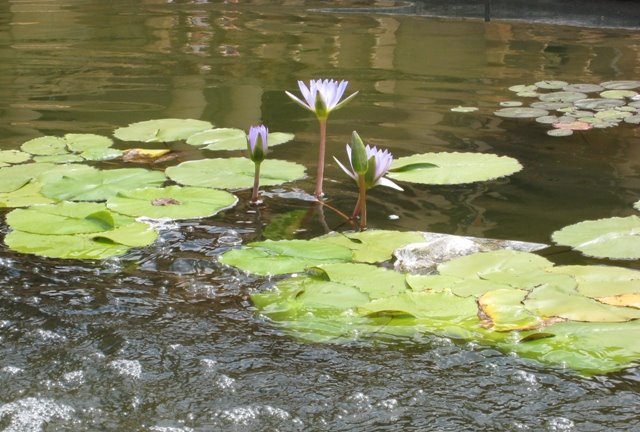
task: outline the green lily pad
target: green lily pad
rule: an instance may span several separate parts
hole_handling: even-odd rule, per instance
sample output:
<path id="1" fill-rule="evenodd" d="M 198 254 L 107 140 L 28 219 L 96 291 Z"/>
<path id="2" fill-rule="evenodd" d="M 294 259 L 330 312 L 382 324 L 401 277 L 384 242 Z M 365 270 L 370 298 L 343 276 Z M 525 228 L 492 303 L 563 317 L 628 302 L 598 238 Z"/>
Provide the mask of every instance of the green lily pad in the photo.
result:
<path id="1" fill-rule="evenodd" d="M 572 92 L 590 93 L 603 91 L 605 87 L 595 84 L 590 84 L 586 83 L 584 84 L 570 84 L 564 87 L 562 90 Z"/>
<path id="2" fill-rule="evenodd" d="M 560 118 L 554 115 L 549 115 L 547 116 L 542 116 L 535 119 L 536 122 L 543 124 L 553 124 L 558 122 Z"/>
<path id="3" fill-rule="evenodd" d="M 18 165 L 0 168 L 0 192 L 5 193 L 14 191 L 24 186 L 34 178 L 39 176 L 43 172 L 53 169 L 56 165 L 49 163 L 28 163 L 26 164 Z"/>
<path id="4" fill-rule="evenodd" d="M 540 256 L 531 253 L 509 250 L 498 250 L 489 252 L 482 252 L 460 257 L 438 265 L 438 272 L 442 275 L 464 278 L 471 278 L 486 279 L 493 274 L 508 271 L 515 274 L 544 269 L 553 265 L 550 261 Z"/>
<path id="5" fill-rule="evenodd" d="M 634 80 L 619 80 L 617 81 L 609 81 L 601 83 L 601 86 L 607 89 L 614 90 L 629 90 L 634 89 L 640 87 L 640 81 Z"/>
<path id="6" fill-rule="evenodd" d="M 263 275 L 274 275 L 301 272 L 307 268 L 327 263 L 348 262 L 352 261 L 352 251 L 346 247 L 326 242 L 298 240 L 288 240 L 276 241 L 266 240 L 268 241 L 250 243 L 240 249 L 234 249 L 226 252 L 219 257 L 220 262 L 254 274 Z"/>
<path id="7" fill-rule="evenodd" d="M 635 294 L 640 293 L 640 271 L 620 267 L 588 265 L 570 265 L 566 266 L 558 266 L 547 269 L 548 272 L 570 275 L 577 281 L 577 291 L 586 297 L 596 298 L 616 296 L 626 294 Z"/>
<path id="8" fill-rule="evenodd" d="M 156 142 L 170 142 L 184 140 L 196 133 L 209 129 L 214 126 L 210 123 L 205 121 L 190 119 L 184 119 L 166 118 L 133 123 L 125 127 L 119 128 L 114 131 L 114 136 L 123 141 Z"/>
<path id="9" fill-rule="evenodd" d="M 640 310 L 630 308 L 607 305 L 590 298 L 580 295 L 577 291 L 554 285 L 542 285 L 531 292 L 523 302 L 526 308 L 533 313 L 544 318 L 559 318 L 573 321 L 596 322 L 623 322 L 640 318 Z"/>
<path id="10" fill-rule="evenodd" d="M 414 275 L 410 274 L 406 276 L 406 282 L 413 291 L 438 292 L 449 290 L 461 281 L 466 280 L 458 277 L 442 275 Z"/>
<path id="11" fill-rule="evenodd" d="M 65 164 L 67 163 L 82 162 L 84 159 L 80 156 L 75 154 L 69 153 L 65 153 L 63 154 L 34 156 L 33 159 L 35 162 L 44 163 Z"/>
<path id="12" fill-rule="evenodd" d="M 629 112 L 614 110 L 603 110 L 595 113 L 594 117 L 598 119 L 612 121 L 618 121 L 627 117 L 631 117 L 633 115 Z"/>
<path id="13" fill-rule="evenodd" d="M 35 181 L 31 181 L 15 191 L 9 192 L 0 192 L 0 207 L 26 207 L 34 205 L 50 204 L 54 202 L 54 200 L 44 197 L 40 192 L 41 188 L 41 184 Z"/>
<path id="14" fill-rule="evenodd" d="M 0 150 L 0 162 L 8 164 L 17 164 L 25 162 L 31 159 L 31 154 L 22 151 L 14 150 Z"/>
<path id="15" fill-rule="evenodd" d="M 51 258 L 74 259 L 88 259 L 97 260 L 125 254 L 133 246 L 144 246 L 154 242 L 158 234 L 145 224 L 135 222 L 113 230 L 92 234 L 70 235 L 50 235 L 36 234 L 20 231 L 11 231 L 5 238 L 6 245 L 11 249 L 21 253 L 33 254 Z M 116 240 L 125 241 L 130 244 L 120 243 Z"/>
<path id="16" fill-rule="evenodd" d="M 600 93 L 600 97 L 608 99 L 620 99 L 631 98 L 639 94 L 635 91 L 627 90 L 607 90 Z"/>
<path id="17" fill-rule="evenodd" d="M 613 108 L 625 105 L 625 101 L 616 99 L 596 98 L 588 98 L 575 101 L 574 104 L 577 108 L 581 109 L 590 110 L 600 110 Z"/>
<path id="18" fill-rule="evenodd" d="M 478 153 L 424 153 L 400 158 L 393 161 L 388 177 L 395 180 L 426 184 L 438 184 L 442 185 L 463 184 L 494 179 L 512 174 L 521 170 L 522 166 L 517 160 L 509 157 Z M 415 165 L 417 169 L 404 170 L 400 172 L 392 172 L 408 165 Z M 420 168 L 423 163 L 433 164 L 437 167 Z"/>
<path id="19" fill-rule="evenodd" d="M 167 168 L 166 172 L 167 176 L 176 182 L 186 186 L 207 187 L 225 189 L 238 189 L 249 188 L 253 186 L 255 166 L 253 162 L 247 158 L 237 157 L 235 158 L 206 159 L 184 162 L 176 166 Z M 265 186 L 276 185 L 302 178 L 306 175 L 304 166 L 291 162 L 272 159 L 267 159 L 261 164 L 260 177 L 260 185 Z"/>
<path id="20" fill-rule="evenodd" d="M 559 111 L 566 108 L 573 107 L 573 104 L 569 102 L 549 102 L 537 101 L 539 102 L 534 102 L 529 105 L 534 108 L 546 110 L 551 111 L 557 110 Z"/>
<path id="21" fill-rule="evenodd" d="M 573 102 L 584 99 L 588 97 L 586 93 L 575 92 L 560 91 L 556 92 L 553 92 L 540 95 L 539 99 L 544 102 Z"/>
<path id="22" fill-rule="evenodd" d="M 502 101 L 498 104 L 502 107 L 507 107 L 505 108 L 512 107 L 519 107 L 523 105 L 523 103 L 519 101 Z"/>
<path id="23" fill-rule="evenodd" d="M 107 210 L 104 204 L 90 203 L 61 202 L 56 204 L 35 206 L 27 209 L 16 209 L 8 213 L 6 217 L 7 224 L 13 229 L 35 234 L 58 235 L 68 235 L 86 233 L 94 233 L 114 229 L 116 225 L 114 214 Z M 127 220 L 128 224 L 134 220 Z"/>
<path id="24" fill-rule="evenodd" d="M 174 186 L 160 188 L 146 188 L 120 192 L 107 200 L 107 206 L 110 210 L 133 217 L 141 217 L 179 219 L 191 219 L 212 216 L 221 211 L 237 204 L 237 198 L 228 192 L 206 188 L 198 188 Z"/>
<path id="25" fill-rule="evenodd" d="M 569 129 L 551 129 L 546 132 L 548 136 L 557 137 L 563 137 L 570 136 L 574 134 L 573 130 Z"/>
<path id="26" fill-rule="evenodd" d="M 38 138 L 32 139 L 26 142 L 21 145 L 21 150 L 34 155 L 58 155 L 68 153 L 65 140 L 61 138 L 52 136 L 44 136 Z"/>
<path id="27" fill-rule="evenodd" d="M 111 160 L 119 158 L 124 154 L 121 150 L 110 148 L 91 148 L 93 149 L 88 149 L 79 154 L 84 160 L 93 161 L 98 161 Z"/>
<path id="28" fill-rule="evenodd" d="M 534 118 L 544 116 L 550 113 L 546 110 L 538 108 L 522 107 L 514 107 L 512 108 L 505 108 L 495 111 L 494 114 L 500 117 L 509 118 Z"/>
<path id="29" fill-rule="evenodd" d="M 70 133 L 64 135 L 64 139 L 69 150 L 76 153 L 81 153 L 97 149 L 103 149 L 113 146 L 113 141 L 109 138 L 104 136 L 93 134 L 74 134 Z"/>
<path id="30" fill-rule="evenodd" d="M 534 91 L 538 88 L 534 85 L 516 85 L 509 87 L 510 91 L 518 93 L 523 92 Z"/>
<path id="31" fill-rule="evenodd" d="M 247 135 L 243 130 L 230 128 L 217 128 L 203 131 L 190 136 L 187 140 L 187 144 L 198 146 L 204 146 L 203 149 L 214 150 L 225 150 L 229 151 L 238 150 L 247 150 Z M 278 132 L 270 132 L 268 135 L 268 147 L 270 148 L 290 141 L 294 138 L 293 134 Z"/>
<path id="32" fill-rule="evenodd" d="M 569 246 L 588 256 L 601 258 L 624 259 L 640 259 L 640 218 L 636 216 L 628 217 L 615 217 L 604 219 L 586 221 L 571 225 L 553 233 L 552 238 L 554 242 L 560 245 Z"/>
<path id="33" fill-rule="evenodd" d="M 637 365 L 637 361 L 640 356 L 640 320 L 630 322 L 620 323 L 598 323 L 566 322 L 556 324 L 546 327 L 543 331 L 546 337 L 538 338 L 526 343 L 520 343 L 507 339 L 499 343 L 499 347 L 523 357 L 533 358 L 546 363 L 567 366 L 587 374 L 612 372 L 630 366 Z M 533 332 L 528 336 L 537 334 Z"/>
<path id="34" fill-rule="evenodd" d="M 353 260 L 357 262 L 372 263 L 390 260 L 394 251 L 399 248 L 408 244 L 424 241 L 424 236 L 419 232 L 409 232 L 378 230 L 368 230 L 363 232 L 342 234 L 340 233 L 332 233 L 313 239 L 312 242 L 319 242 L 328 243 L 341 246 L 350 249 L 353 253 Z"/>
<path id="35" fill-rule="evenodd" d="M 498 331 L 528 330 L 540 327 L 544 322 L 541 318 L 532 313 L 524 307 L 523 301 L 525 300 L 529 292 L 525 290 L 517 289 L 497 289 L 486 292 L 478 300 L 478 304 L 481 316 L 484 318 L 485 326 L 493 330 Z"/>
<path id="36" fill-rule="evenodd" d="M 568 83 L 564 81 L 554 80 L 547 80 L 543 81 L 540 81 L 535 83 L 536 88 L 554 90 L 561 89 L 566 86 L 568 85 Z"/>
<path id="37" fill-rule="evenodd" d="M 367 264 L 349 263 L 337 263 L 335 264 L 325 264 L 319 265 L 310 269 L 311 273 L 317 276 L 319 272 L 329 281 L 358 288 L 361 292 L 365 293 L 372 299 L 383 298 L 396 295 L 406 291 L 405 276 L 398 272 Z"/>
<path id="38" fill-rule="evenodd" d="M 42 188 L 42 194 L 47 197 L 59 200 L 84 201 L 104 201 L 120 192 L 145 187 L 154 187 L 162 185 L 166 179 L 162 172 L 146 170 L 141 168 L 128 168 L 109 170 L 100 170 L 95 169 L 82 169 L 74 172 L 60 173 L 54 178 L 49 178 Z"/>

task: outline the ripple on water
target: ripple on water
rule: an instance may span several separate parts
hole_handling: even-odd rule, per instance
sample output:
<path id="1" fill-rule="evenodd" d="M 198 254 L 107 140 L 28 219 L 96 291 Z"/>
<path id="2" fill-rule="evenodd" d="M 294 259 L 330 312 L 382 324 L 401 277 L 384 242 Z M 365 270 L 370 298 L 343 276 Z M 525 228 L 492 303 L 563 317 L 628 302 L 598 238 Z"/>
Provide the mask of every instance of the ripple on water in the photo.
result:
<path id="1" fill-rule="evenodd" d="M 133 360 L 119 359 L 121 360 L 115 360 L 109 363 L 109 366 L 113 369 L 120 375 L 125 377 L 129 377 L 137 379 L 141 378 L 142 371 L 142 367 L 139 361 Z"/>
<path id="2" fill-rule="evenodd" d="M 72 415 L 75 411 L 72 407 L 58 403 L 50 399 L 29 397 L 27 398 L 8 403 L 0 406 L 0 419 L 10 417 L 10 422 L 8 426 L 3 432 L 40 432 L 45 423 L 55 419 L 64 420 L 70 420 Z"/>

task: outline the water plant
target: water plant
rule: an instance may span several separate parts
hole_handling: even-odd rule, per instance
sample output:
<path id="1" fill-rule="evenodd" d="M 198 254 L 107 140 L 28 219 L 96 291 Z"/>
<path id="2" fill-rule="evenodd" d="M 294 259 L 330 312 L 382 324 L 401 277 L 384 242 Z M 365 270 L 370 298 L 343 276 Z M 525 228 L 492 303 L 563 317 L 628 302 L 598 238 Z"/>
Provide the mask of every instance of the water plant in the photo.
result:
<path id="1" fill-rule="evenodd" d="M 268 148 L 268 129 L 263 125 L 258 126 L 252 126 L 249 131 L 247 142 L 248 156 L 253 162 L 255 166 L 254 180 L 251 200 L 251 204 L 255 205 L 259 204 L 258 193 L 260 177 L 260 166 L 266 156 Z"/>
<path id="2" fill-rule="evenodd" d="M 289 97 L 304 108 L 314 112 L 319 122 L 320 130 L 320 141 L 319 146 L 316 185 L 314 194 L 319 200 L 323 195 L 323 185 L 326 145 L 326 126 L 329 113 L 342 107 L 348 102 L 356 96 L 357 91 L 340 101 L 346 89 L 348 82 L 343 80 L 338 83 L 336 80 L 322 79 L 318 80 L 311 80 L 308 88 L 302 81 L 298 81 L 299 88 L 304 100 L 302 100 L 288 91 L 284 91 Z"/>
<path id="3" fill-rule="evenodd" d="M 367 190 L 372 188 L 377 185 L 382 185 L 403 191 L 401 187 L 383 176 L 388 172 L 393 160 L 393 156 L 388 150 L 378 149 L 365 144 L 355 130 L 352 134 L 352 140 L 346 147 L 350 168 L 346 168 L 338 159 L 334 157 L 335 160 L 345 173 L 357 183 L 359 192 L 357 202 L 351 217 L 353 219 L 360 214 L 360 229 L 366 229 L 367 223 L 366 196 Z"/>

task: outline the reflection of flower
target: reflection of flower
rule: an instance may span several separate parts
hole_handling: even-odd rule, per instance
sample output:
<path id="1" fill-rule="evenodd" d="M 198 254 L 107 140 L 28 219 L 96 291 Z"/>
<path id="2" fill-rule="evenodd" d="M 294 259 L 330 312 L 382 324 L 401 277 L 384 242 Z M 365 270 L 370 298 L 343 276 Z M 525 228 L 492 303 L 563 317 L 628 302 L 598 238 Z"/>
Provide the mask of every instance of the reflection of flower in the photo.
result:
<path id="1" fill-rule="evenodd" d="M 248 134 L 247 145 L 249 157 L 255 164 L 254 182 L 252 194 L 251 203 L 255 205 L 261 203 L 258 199 L 258 194 L 260 171 L 260 166 L 266 155 L 268 144 L 268 129 L 263 125 L 250 127 Z"/>
<path id="2" fill-rule="evenodd" d="M 249 131 L 247 145 L 250 159 L 256 163 L 261 163 L 265 158 L 267 152 L 268 142 L 268 129 L 263 125 L 258 126 L 252 126 Z"/>
<path id="3" fill-rule="evenodd" d="M 343 165 L 338 159 L 334 157 L 335 160 L 347 175 L 356 181 L 359 191 L 358 199 L 352 215 L 352 219 L 360 214 L 360 229 L 366 229 L 367 220 L 366 203 L 366 191 L 377 185 L 381 185 L 393 188 L 402 191 L 403 189 L 390 180 L 384 177 L 389 170 L 393 160 L 392 154 L 387 150 L 380 149 L 366 145 L 366 147 L 355 130 L 352 135 L 352 141 L 346 148 L 349 160 L 350 169 Z"/>
<path id="4" fill-rule="evenodd" d="M 331 111 L 339 109 L 354 97 L 358 92 L 353 93 L 340 103 L 340 101 L 349 82 L 343 80 L 338 83 L 336 80 L 326 80 L 311 80 L 308 88 L 302 81 L 297 81 L 304 100 L 304 101 L 287 91 L 285 93 L 293 100 L 303 107 L 315 113 L 318 118 L 322 119 L 326 118 Z"/>

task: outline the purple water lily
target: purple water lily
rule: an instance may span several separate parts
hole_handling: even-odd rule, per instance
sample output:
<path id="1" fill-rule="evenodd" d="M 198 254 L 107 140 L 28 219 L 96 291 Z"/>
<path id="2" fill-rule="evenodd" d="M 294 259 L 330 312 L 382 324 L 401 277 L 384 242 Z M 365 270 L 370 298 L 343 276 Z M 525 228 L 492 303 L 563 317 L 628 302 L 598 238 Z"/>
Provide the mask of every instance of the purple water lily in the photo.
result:
<path id="1" fill-rule="evenodd" d="M 357 202 L 351 217 L 353 220 L 360 214 L 360 229 L 366 229 L 367 220 L 366 203 L 366 191 L 371 188 L 377 185 L 381 185 L 393 188 L 402 191 L 403 189 L 390 180 L 383 176 L 389 171 L 393 160 L 392 154 L 387 150 L 380 149 L 366 145 L 366 147 L 355 130 L 352 135 L 352 142 L 346 146 L 347 153 L 349 160 L 350 169 L 341 163 L 338 159 L 333 157 L 338 164 L 348 176 L 355 180 L 358 185 L 359 193 Z"/>
<path id="2" fill-rule="evenodd" d="M 256 205 L 260 203 L 258 196 L 260 169 L 260 165 L 265 158 L 267 153 L 268 143 L 268 129 L 263 125 L 255 126 L 250 127 L 247 138 L 247 146 L 249 157 L 255 164 L 254 182 L 251 201 L 251 204 Z"/>
<path id="3" fill-rule="evenodd" d="M 326 118 L 331 111 L 339 109 L 354 97 L 358 92 L 353 93 L 341 102 L 340 101 L 346 89 L 348 82 L 343 80 L 339 82 L 335 80 L 323 79 L 325 80 L 311 80 L 308 88 L 303 81 L 298 81 L 299 88 L 304 100 L 302 100 L 288 91 L 284 91 L 290 98 L 303 107 L 315 113 L 319 119 Z"/>
<path id="4" fill-rule="evenodd" d="M 353 93 L 341 101 L 347 86 L 349 82 L 343 80 L 339 82 L 335 80 L 323 79 L 325 80 L 311 80 L 308 88 L 303 81 L 298 81 L 298 85 L 303 98 L 301 99 L 286 90 L 285 93 L 294 101 L 303 107 L 315 113 L 320 125 L 320 140 L 315 195 L 317 199 L 323 197 L 323 183 L 325 159 L 326 137 L 326 124 L 329 113 L 342 107 L 355 96 L 358 92 Z"/>

